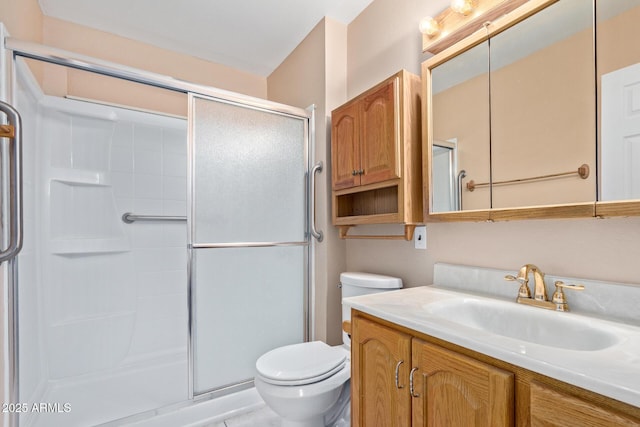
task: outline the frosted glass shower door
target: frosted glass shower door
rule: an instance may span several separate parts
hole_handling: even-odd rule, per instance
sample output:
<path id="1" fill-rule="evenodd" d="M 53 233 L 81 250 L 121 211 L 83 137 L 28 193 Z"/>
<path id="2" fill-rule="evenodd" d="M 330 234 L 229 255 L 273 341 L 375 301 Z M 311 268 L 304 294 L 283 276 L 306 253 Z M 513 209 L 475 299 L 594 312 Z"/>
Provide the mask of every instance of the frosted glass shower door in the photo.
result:
<path id="1" fill-rule="evenodd" d="M 248 384 L 253 379 L 256 359 L 263 353 L 278 346 L 301 342 L 305 339 L 308 274 L 308 206 L 307 183 L 308 159 L 308 117 L 269 109 L 269 105 L 258 106 L 190 95 L 191 189 L 189 223 L 191 258 L 193 387 L 195 395 Z"/>

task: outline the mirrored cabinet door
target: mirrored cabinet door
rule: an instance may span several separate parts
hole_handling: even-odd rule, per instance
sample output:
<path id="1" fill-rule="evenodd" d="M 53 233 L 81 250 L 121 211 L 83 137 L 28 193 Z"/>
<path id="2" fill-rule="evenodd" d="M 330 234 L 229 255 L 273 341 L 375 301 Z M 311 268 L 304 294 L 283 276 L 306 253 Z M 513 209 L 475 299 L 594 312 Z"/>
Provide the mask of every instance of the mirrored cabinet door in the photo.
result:
<path id="1" fill-rule="evenodd" d="M 428 219 L 433 221 L 581 217 L 594 216 L 598 188 L 595 42 L 594 16 L 595 2 L 587 0 L 532 0 L 423 63 L 426 107 L 426 151 L 430 157 L 425 174 L 428 178 L 431 208 Z M 473 79 L 457 77 L 454 70 L 462 68 L 474 76 L 476 64 L 481 64 L 486 73 L 482 75 L 484 92 L 480 95 L 466 88 Z M 473 135 L 474 140 L 483 139 L 482 143 L 469 148 L 465 135 Z M 457 88 L 467 96 L 461 101 L 455 94 Z M 472 62 L 467 58 L 472 51 L 476 54 Z"/>
<path id="2" fill-rule="evenodd" d="M 433 68 L 430 73 L 431 99 L 432 146 L 431 179 L 431 213 L 465 210 L 490 209 L 491 204 L 490 191 L 467 192 L 463 189 L 466 176 L 472 176 L 477 180 L 489 182 L 490 176 L 489 83 L 488 42 L 485 41 Z"/>
<path id="3" fill-rule="evenodd" d="M 427 170 L 430 203 L 429 219 L 434 221 L 640 215 L 640 35 L 640 0 L 530 0 L 511 13 L 423 63 L 425 85 Z"/>
<path id="4" fill-rule="evenodd" d="M 490 38 L 490 84 L 492 192 L 492 208 L 507 208 L 592 202 L 596 201 L 596 134 L 594 61 L 593 2 L 584 0 L 561 0 Z"/>
<path id="5" fill-rule="evenodd" d="M 640 24 L 640 0 L 598 0 L 596 4 L 597 58 L 597 74 L 599 81 L 599 118 L 600 122 L 598 147 L 600 160 L 599 179 L 599 201 L 640 200 Z"/>

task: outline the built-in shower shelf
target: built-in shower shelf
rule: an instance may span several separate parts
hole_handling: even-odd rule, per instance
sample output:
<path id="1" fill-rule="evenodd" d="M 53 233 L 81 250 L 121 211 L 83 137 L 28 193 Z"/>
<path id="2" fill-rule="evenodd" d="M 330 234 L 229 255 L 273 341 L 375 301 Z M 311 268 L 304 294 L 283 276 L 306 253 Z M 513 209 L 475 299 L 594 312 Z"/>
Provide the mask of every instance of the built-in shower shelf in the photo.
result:
<path id="1" fill-rule="evenodd" d="M 56 168 L 51 171 L 51 180 L 60 182 L 71 185 L 88 186 L 107 186 L 111 185 L 110 179 L 108 177 L 104 172 L 100 172 L 88 170 Z"/>
<path id="2" fill-rule="evenodd" d="M 54 239 L 50 241 L 51 253 L 61 255 L 107 253 L 124 252 L 130 250 L 129 241 L 125 238 L 80 238 L 76 239 Z"/>

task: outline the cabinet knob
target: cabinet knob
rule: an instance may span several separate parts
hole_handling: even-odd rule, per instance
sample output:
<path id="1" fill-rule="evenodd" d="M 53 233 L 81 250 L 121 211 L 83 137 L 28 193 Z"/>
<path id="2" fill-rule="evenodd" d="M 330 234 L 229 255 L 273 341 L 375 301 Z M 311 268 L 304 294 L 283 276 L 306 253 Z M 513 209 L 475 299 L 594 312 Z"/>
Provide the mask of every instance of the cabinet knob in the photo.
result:
<path id="1" fill-rule="evenodd" d="M 352 170 L 352 176 L 354 176 L 358 175 L 358 171 L 354 170 Z"/>
<path id="2" fill-rule="evenodd" d="M 357 171 L 358 173 L 358 175 L 363 175 L 364 173 L 364 169 L 361 169 Z"/>

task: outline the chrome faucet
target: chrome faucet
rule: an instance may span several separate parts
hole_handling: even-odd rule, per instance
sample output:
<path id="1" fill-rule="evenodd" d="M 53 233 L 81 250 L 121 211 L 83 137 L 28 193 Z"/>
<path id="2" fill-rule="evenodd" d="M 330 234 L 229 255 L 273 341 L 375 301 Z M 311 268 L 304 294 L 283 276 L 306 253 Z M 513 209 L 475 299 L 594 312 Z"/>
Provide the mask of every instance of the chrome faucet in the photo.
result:
<path id="1" fill-rule="evenodd" d="M 516 302 L 519 303 L 559 311 L 570 311 L 562 289 L 567 289 L 580 290 L 584 289 L 584 285 L 567 285 L 560 281 L 555 282 L 556 289 L 553 296 L 553 301 L 548 300 L 544 278 L 544 273 L 536 266 L 532 264 L 525 264 L 519 271 L 517 276 L 509 275 L 505 275 L 505 280 L 519 282 L 520 286 Z M 533 299 L 531 293 L 528 285 L 530 273 L 533 273 L 534 281 L 534 288 Z"/>

